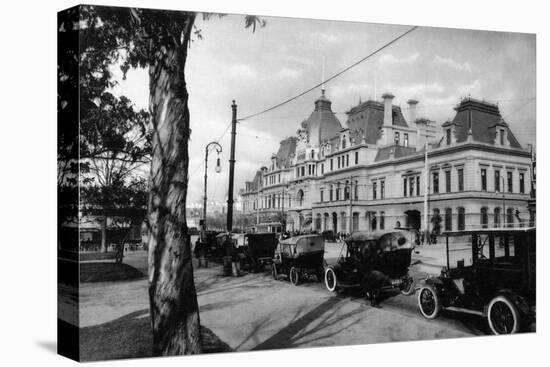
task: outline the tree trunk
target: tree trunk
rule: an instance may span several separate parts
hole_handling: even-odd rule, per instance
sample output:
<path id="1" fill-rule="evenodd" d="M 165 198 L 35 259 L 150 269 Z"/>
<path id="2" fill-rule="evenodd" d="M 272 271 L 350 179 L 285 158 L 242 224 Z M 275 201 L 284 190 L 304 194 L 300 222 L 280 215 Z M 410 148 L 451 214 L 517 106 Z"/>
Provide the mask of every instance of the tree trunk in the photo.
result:
<path id="1" fill-rule="evenodd" d="M 150 179 L 150 192 L 148 213 L 150 230 L 149 245 L 149 290 L 150 306 L 153 334 L 153 354 L 158 355 L 171 355 L 192 354 L 201 353 L 200 322 L 193 275 L 191 245 L 186 222 L 186 198 L 187 190 L 189 123 L 188 96 L 184 75 L 184 70 L 190 33 L 195 16 L 189 16 L 188 22 L 185 26 L 183 40 L 175 46 L 163 50 L 162 55 L 150 67 L 150 109 L 152 116 L 153 139 L 152 144 L 153 150 Z"/>
<path id="2" fill-rule="evenodd" d="M 101 246 L 100 251 L 105 253 L 108 251 L 107 244 L 107 217 L 105 216 L 104 215 L 101 219 Z"/>

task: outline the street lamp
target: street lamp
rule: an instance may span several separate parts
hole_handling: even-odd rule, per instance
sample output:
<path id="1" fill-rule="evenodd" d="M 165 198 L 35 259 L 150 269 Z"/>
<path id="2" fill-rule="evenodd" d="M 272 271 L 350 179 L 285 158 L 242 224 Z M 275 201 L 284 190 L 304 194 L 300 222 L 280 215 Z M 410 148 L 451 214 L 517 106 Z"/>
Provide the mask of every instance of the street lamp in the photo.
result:
<path id="1" fill-rule="evenodd" d="M 218 155 L 216 163 L 215 172 L 220 174 L 221 170 L 219 154 L 223 151 L 221 146 L 218 142 L 214 141 L 206 145 L 205 152 L 205 161 L 204 184 L 204 191 L 203 204 L 202 237 L 204 241 L 204 233 L 206 229 L 206 224 L 207 202 L 207 183 L 208 161 L 208 156 L 211 145 L 215 148 Z"/>

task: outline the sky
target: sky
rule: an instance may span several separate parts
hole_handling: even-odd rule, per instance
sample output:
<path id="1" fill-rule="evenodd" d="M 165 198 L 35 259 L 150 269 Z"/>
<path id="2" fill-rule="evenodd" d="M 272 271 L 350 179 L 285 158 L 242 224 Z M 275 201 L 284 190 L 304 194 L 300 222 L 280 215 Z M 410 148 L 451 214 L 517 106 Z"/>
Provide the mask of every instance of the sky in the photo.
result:
<path id="1" fill-rule="evenodd" d="M 221 174 L 214 173 L 216 153 L 209 154 L 208 200 L 226 201 L 229 167 L 230 131 L 226 129 L 231 121 L 231 101 L 236 100 L 239 118 L 261 111 L 293 96 L 321 82 L 323 75 L 327 78 L 359 60 L 408 30 L 412 26 L 270 17 L 264 17 L 267 26 L 253 31 L 244 27 L 244 16 L 229 15 L 221 18 L 213 17 L 209 21 L 197 20 L 197 26 L 202 29 L 203 39 L 195 39 L 191 45 L 186 66 L 191 129 L 188 203 L 200 202 L 203 196 L 204 150 L 207 144 L 222 137 Z M 420 27 L 397 42 L 325 85 L 326 95 L 332 102 L 332 109 L 344 127 L 346 122 L 345 112 L 362 100 L 372 99 L 381 100 L 382 93 L 389 92 L 395 95 L 394 104 L 401 105 L 406 114 L 408 99 L 418 99 L 417 116 L 429 118 L 439 124 L 455 117 L 453 107 L 465 96 L 498 103 L 502 115 L 522 145 L 535 144 L 536 116 L 536 92 L 535 35 L 529 34 Z M 280 141 L 295 134 L 301 123 L 312 111 L 320 90 L 315 90 L 282 107 L 237 125 L 235 183 L 235 195 L 261 166 L 268 164 L 271 154 L 276 152 Z M 128 71 L 126 80 L 122 80 L 120 71 L 115 73 L 119 83 L 114 92 L 129 97 L 137 108 L 148 108 L 148 75 L 146 70 L 138 69 Z"/>

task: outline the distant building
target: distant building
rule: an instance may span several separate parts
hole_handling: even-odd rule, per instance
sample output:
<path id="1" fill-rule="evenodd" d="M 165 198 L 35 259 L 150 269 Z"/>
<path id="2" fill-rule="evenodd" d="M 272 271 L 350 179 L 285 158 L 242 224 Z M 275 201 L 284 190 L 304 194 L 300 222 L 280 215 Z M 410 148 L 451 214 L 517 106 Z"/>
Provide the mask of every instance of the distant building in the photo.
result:
<path id="1" fill-rule="evenodd" d="M 276 230 L 285 225 L 288 230 L 350 232 L 358 230 L 370 231 L 404 227 L 442 231 L 459 230 L 486 227 L 527 225 L 529 221 L 527 206 L 531 190 L 531 153 L 523 149 L 502 117 L 497 105 L 472 98 L 462 99 L 455 108 L 455 117 L 437 128 L 428 119 L 415 117 L 417 101 L 409 99 L 407 119 L 400 107 L 392 104 L 394 96 L 388 93 L 384 94 L 381 102 L 370 100 L 360 103 L 348 111 L 346 125 L 342 126 L 332 110 L 330 101 L 323 90 L 310 116 L 302 122 L 296 136 L 283 140 L 277 153 L 272 156 L 270 164 L 261 168 L 240 192 L 243 212 L 271 230 Z M 424 215 L 425 175 L 425 148 L 428 147 L 428 201 L 427 224 Z"/>

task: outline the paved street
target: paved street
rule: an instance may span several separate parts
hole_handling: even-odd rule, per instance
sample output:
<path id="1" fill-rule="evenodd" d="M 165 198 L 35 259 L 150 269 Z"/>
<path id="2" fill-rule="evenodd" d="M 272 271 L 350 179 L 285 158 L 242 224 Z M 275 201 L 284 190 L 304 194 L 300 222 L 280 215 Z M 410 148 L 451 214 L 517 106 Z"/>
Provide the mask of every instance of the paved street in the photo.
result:
<path id="1" fill-rule="evenodd" d="M 249 274 L 239 277 L 223 277 L 221 267 L 213 263 L 209 268 L 196 269 L 195 276 L 202 324 L 211 330 L 234 350 L 255 350 L 277 348 L 322 346 L 327 345 L 344 345 L 457 337 L 486 334 L 484 322 L 476 318 L 459 314 L 444 313 L 439 319 L 432 321 L 424 319 L 416 309 L 416 297 L 389 293 L 382 302 L 382 308 L 372 308 L 363 296 L 354 293 L 336 294 L 328 292 L 323 284 L 313 278 L 296 287 L 291 285 L 284 277 L 274 281 L 269 273 Z M 81 327 L 99 325 L 132 314 L 137 318 L 148 317 L 147 280 L 141 279 L 127 282 L 82 283 L 80 292 L 81 312 L 80 317 Z M 140 251 L 126 253 L 124 261 L 145 271 L 146 253 Z M 341 244 L 328 243 L 325 258 L 329 264 L 335 262 L 341 250 Z M 427 274 L 421 264 L 412 266 L 412 275 L 417 279 Z"/>

